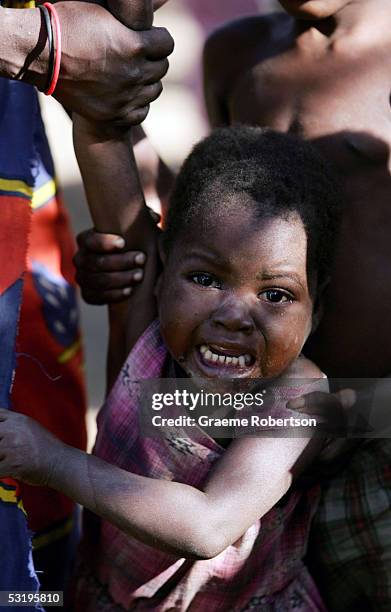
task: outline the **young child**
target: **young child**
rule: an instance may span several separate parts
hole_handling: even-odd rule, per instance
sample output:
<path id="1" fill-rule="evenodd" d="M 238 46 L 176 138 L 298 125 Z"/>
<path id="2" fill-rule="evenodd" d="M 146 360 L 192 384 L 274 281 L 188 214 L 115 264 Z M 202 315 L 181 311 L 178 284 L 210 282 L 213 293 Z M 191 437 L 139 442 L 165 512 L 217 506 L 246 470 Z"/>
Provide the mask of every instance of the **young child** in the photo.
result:
<path id="1" fill-rule="evenodd" d="M 198 428 L 196 437 L 190 429 L 153 438 L 144 437 L 140 429 L 137 381 L 150 378 L 186 376 L 201 378 L 205 384 L 221 378 L 248 379 L 323 378 L 320 370 L 300 353 L 315 323 L 320 288 L 329 274 L 340 198 L 331 172 L 309 145 L 295 138 L 256 128 L 240 127 L 217 131 L 197 146 L 186 161 L 178 177 L 163 238 L 164 268 L 157 287 L 157 318 L 140 326 L 138 337 L 99 417 L 99 431 L 93 457 L 63 444 L 26 417 L 0 410 L 0 475 L 10 475 L 35 484 L 45 483 L 71 497 L 95 514 L 86 513 L 84 536 L 75 577 L 74 610 L 99 611 L 140 609 L 167 610 L 325 610 L 315 586 L 303 563 L 309 526 L 317 504 L 319 488 L 293 479 L 320 451 L 320 441 L 308 438 L 264 438 L 252 435 L 233 440 L 226 448 Z M 285 402 L 317 384 L 287 386 Z M 292 414 L 283 403 L 278 406 L 279 414 Z"/>
<path id="2" fill-rule="evenodd" d="M 322 320 L 305 351 L 328 376 L 357 379 L 388 376 L 391 368 L 391 321 L 389 314 L 391 299 L 390 265 L 391 253 L 390 165 L 391 133 L 390 127 L 391 1 L 385 0 L 279 0 L 285 11 L 234 21 L 215 32 L 207 42 L 205 50 L 205 93 L 210 120 L 213 127 L 238 123 L 266 126 L 285 132 L 295 133 L 312 142 L 338 169 L 344 185 L 344 208 L 334 267 L 325 296 Z M 338 462 L 339 473 L 331 479 L 332 467 L 328 468 L 329 477 L 312 530 L 312 570 L 327 604 L 335 612 L 352 612 L 360 608 L 371 610 L 389 609 L 391 598 L 391 541 L 390 537 L 391 505 L 390 439 L 355 441 L 362 446 L 353 455 L 351 447 L 344 462 Z"/>
<path id="3" fill-rule="evenodd" d="M 280 0 L 286 12 L 251 17 L 233 22 L 215 32 L 206 43 L 204 58 L 205 68 L 205 94 L 211 125 L 215 127 L 237 123 L 262 126 L 299 135 L 314 144 L 336 167 L 343 179 L 345 190 L 344 212 L 333 274 L 325 299 L 324 317 L 311 342 L 311 356 L 330 377 L 379 377 L 389 374 L 391 361 L 391 324 L 388 313 L 391 296 L 391 283 L 385 281 L 391 254 L 389 237 L 391 222 L 389 202 L 390 182 L 389 156 L 391 147 L 390 114 L 391 3 L 387 0 Z M 382 328 L 381 338 L 373 333 L 374 328 Z M 352 295 L 361 295 L 352 307 Z M 377 293 L 382 299 L 372 299 Z"/>

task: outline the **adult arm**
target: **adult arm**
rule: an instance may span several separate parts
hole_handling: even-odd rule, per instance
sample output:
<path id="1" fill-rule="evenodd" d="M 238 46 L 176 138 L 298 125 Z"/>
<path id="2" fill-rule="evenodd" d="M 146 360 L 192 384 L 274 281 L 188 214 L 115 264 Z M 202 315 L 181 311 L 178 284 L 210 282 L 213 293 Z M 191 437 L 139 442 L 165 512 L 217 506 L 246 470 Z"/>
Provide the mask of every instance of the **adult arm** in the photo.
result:
<path id="1" fill-rule="evenodd" d="M 39 9 L 25 9 L 21 10 L 7 9 L 0 6 L 0 77 L 12 79 L 19 78 L 38 86 L 40 89 L 44 89 L 47 77 L 48 55 L 48 50 L 46 42 L 46 36 L 42 29 L 41 18 Z M 32 54 L 28 72 L 24 73 L 25 61 Z"/>

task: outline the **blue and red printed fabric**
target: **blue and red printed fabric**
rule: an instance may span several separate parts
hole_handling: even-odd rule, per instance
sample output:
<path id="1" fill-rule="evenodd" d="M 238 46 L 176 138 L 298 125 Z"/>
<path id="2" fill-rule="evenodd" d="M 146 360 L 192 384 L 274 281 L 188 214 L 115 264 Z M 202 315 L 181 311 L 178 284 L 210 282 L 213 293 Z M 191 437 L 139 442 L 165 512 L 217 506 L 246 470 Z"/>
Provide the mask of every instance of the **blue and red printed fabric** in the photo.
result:
<path id="1" fill-rule="evenodd" d="M 0 231 L 0 254 L 1 262 L 0 285 L 0 345 L 1 349 L 0 370 L 0 407 L 10 408 L 10 396 L 16 361 L 15 345 L 18 329 L 18 323 L 21 306 L 23 283 L 23 275 L 26 267 L 28 242 L 31 224 L 31 206 L 34 181 L 33 146 L 33 135 L 31 127 L 39 111 L 35 91 L 30 87 L 23 84 L 0 79 L 0 212 L 1 216 Z M 30 536 L 18 484 L 10 479 L 1 479 L 0 484 L 0 540 L 1 546 L 0 567 L 0 591 L 26 590 L 36 592 L 40 586 L 33 566 Z"/>

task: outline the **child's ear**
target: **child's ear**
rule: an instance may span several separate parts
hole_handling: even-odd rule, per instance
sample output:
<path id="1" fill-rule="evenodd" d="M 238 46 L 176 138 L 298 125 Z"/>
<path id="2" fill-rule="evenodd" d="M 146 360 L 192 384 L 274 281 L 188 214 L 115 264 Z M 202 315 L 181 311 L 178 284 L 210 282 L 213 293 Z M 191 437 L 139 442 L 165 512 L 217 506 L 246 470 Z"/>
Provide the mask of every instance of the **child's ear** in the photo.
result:
<path id="1" fill-rule="evenodd" d="M 319 325 L 323 315 L 324 311 L 324 300 L 325 292 L 328 286 L 330 281 L 330 277 L 328 277 L 323 283 L 318 286 L 315 300 L 313 309 L 311 334 L 315 332 Z"/>

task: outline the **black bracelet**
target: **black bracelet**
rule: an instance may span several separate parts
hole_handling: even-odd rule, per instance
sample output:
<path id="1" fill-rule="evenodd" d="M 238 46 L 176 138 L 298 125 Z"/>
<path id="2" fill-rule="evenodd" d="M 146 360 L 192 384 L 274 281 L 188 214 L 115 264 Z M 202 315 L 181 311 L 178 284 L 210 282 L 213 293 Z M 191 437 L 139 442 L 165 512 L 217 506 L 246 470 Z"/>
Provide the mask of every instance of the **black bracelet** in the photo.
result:
<path id="1" fill-rule="evenodd" d="M 51 20 L 50 15 L 48 9 L 44 6 L 38 6 L 41 12 L 46 26 L 47 34 L 49 49 L 49 60 L 47 78 L 47 83 L 45 88 L 45 92 L 52 82 L 54 69 L 54 58 L 55 52 L 53 42 L 53 32 Z"/>

